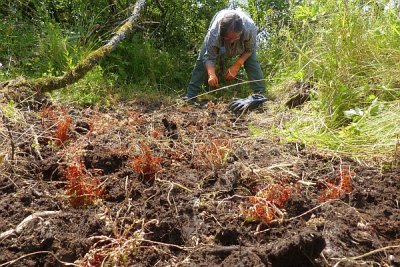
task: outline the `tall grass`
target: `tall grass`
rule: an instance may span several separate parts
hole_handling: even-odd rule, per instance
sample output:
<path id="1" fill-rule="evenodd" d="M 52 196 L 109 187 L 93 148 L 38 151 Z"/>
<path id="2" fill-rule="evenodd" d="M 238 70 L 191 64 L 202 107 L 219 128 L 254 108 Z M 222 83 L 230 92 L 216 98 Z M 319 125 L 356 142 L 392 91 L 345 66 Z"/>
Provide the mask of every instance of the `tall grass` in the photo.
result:
<path id="1" fill-rule="evenodd" d="M 301 142 L 310 146 L 325 150 L 336 152 L 340 155 L 345 155 L 358 158 L 374 160 L 382 160 L 389 161 L 398 160 L 396 152 L 400 143 L 400 101 L 394 102 L 387 103 L 379 102 L 379 109 L 372 113 L 369 109 L 354 116 L 354 120 L 345 127 L 335 128 L 328 126 L 329 118 L 320 114 L 322 113 L 312 107 L 306 107 L 302 110 L 295 110 L 293 118 L 291 122 L 286 124 L 284 130 L 279 132 L 286 136 L 286 140 L 291 141 Z"/>
<path id="2" fill-rule="evenodd" d="M 344 111 L 356 107 L 363 107 L 369 104 L 365 99 L 373 95 L 387 101 L 397 99 L 400 95 L 397 89 L 400 85 L 400 68 L 399 29 L 400 24 L 393 19 L 394 12 L 384 12 L 384 4 L 361 5 L 361 1 L 331 1 L 320 1 L 321 6 L 319 9 L 321 14 L 316 25 L 309 26 L 312 42 L 303 51 L 301 66 L 308 77 L 312 77 L 316 82 L 322 109 L 331 116 L 334 122 L 341 122 L 344 118 Z M 306 23 L 314 23 L 309 21 L 302 19 Z"/>
<path id="3" fill-rule="evenodd" d="M 0 69 L 0 79 L 6 80 L 14 76 L 30 70 L 34 68 L 34 61 L 32 58 L 32 53 L 35 49 L 35 43 L 38 33 L 35 28 L 26 23 L 20 22 L 17 18 L 13 19 L 8 19 L 0 18 L 0 62 L 2 66 Z"/>
<path id="4" fill-rule="evenodd" d="M 72 67 L 73 63 L 70 56 L 68 40 L 67 36 L 64 36 L 61 30 L 58 25 L 51 22 L 46 22 L 44 25 L 42 34 L 37 40 L 37 54 L 40 55 L 40 59 L 37 60 L 36 65 L 38 68 L 38 72 L 44 75 L 59 76 L 63 74 L 68 68 Z"/>
<path id="5" fill-rule="evenodd" d="M 367 3 L 360 0 L 334 0 L 314 1 L 306 0 L 300 5 L 292 5 L 292 26 L 281 30 L 286 39 L 286 67 L 281 73 L 291 73 L 293 78 L 311 82 L 314 86 L 313 103 L 303 110 L 294 112 L 294 119 L 286 125 L 286 133 L 289 137 L 318 146 L 361 156 L 373 153 L 387 153 L 395 149 L 400 129 L 399 101 L 400 97 L 400 26 L 399 9 L 388 7 L 388 1 L 375 1 Z M 375 107 L 371 113 L 371 104 Z"/>
<path id="6" fill-rule="evenodd" d="M 60 75 L 76 64 L 83 55 L 87 53 L 88 49 L 79 45 L 79 40 L 71 38 L 73 31 L 66 30 L 49 18 L 45 18 L 41 21 L 15 18 L 5 18 L 0 20 L 0 63 L 2 63 L 3 79 L 10 79 L 16 76 L 22 75 L 33 78 L 45 75 Z"/>
<path id="7" fill-rule="evenodd" d="M 101 64 L 105 71 L 105 75 L 110 79 L 114 80 L 118 85 L 125 89 L 125 95 L 133 94 L 139 91 L 155 92 L 165 94 L 183 93 L 183 89 L 185 89 L 186 83 L 189 78 L 189 74 L 192 67 L 192 62 L 188 63 L 188 61 L 183 59 L 179 53 L 165 49 L 163 50 L 158 48 L 154 41 L 150 39 L 137 34 L 130 36 L 120 44 L 115 51 L 104 59 Z"/>

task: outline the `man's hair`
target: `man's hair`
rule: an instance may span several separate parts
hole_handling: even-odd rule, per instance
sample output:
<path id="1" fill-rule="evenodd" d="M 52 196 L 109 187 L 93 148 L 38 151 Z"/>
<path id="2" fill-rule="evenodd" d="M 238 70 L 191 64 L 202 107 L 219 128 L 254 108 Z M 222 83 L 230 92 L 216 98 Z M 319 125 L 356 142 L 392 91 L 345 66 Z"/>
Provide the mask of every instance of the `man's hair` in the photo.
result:
<path id="1" fill-rule="evenodd" d="M 220 23 L 220 33 L 221 37 L 226 37 L 226 35 L 230 32 L 241 33 L 243 30 L 243 22 L 240 16 L 233 12 L 228 12 L 230 13 L 225 14 Z"/>

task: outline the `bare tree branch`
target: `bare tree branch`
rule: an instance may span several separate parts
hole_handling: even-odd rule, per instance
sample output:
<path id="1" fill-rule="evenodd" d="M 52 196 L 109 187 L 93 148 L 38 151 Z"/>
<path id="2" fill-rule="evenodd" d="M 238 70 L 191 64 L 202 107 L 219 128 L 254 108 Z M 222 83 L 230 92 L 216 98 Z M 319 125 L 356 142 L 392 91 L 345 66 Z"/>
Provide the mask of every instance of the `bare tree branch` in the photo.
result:
<path id="1" fill-rule="evenodd" d="M 102 58 L 107 55 L 115 49 L 120 41 L 122 41 L 132 30 L 140 15 L 140 13 L 145 4 L 145 0 L 137 0 L 134 6 L 134 9 L 131 16 L 127 20 L 116 32 L 112 38 L 103 46 L 92 52 L 74 68 L 70 70 L 62 76 L 46 78 L 42 78 L 31 80 L 21 79 L 9 81 L 0 84 L 0 95 L 7 99 L 15 99 L 19 89 L 27 91 L 35 91 L 39 93 L 49 92 L 54 90 L 59 89 L 76 82 L 85 76 L 93 67 L 97 65 Z M 22 87 L 26 88 L 21 89 Z"/>

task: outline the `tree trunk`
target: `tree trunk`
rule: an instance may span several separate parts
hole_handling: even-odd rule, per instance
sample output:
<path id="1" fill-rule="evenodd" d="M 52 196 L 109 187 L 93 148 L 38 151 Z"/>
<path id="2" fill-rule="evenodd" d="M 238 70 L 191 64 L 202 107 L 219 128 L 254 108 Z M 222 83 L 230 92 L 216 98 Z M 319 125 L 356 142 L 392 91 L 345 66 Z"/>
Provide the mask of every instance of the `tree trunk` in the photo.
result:
<path id="1" fill-rule="evenodd" d="M 141 11 L 145 4 L 145 0 L 137 0 L 132 14 L 126 21 L 117 31 L 113 37 L 103 46 L 92 52 L 74 68 L 65 73 L 63 76 L 55 77 L 37 78 L 39 79 L 28 80 L 21 78 L 4 82 L 0 84 L 0 98 L 9 99 L 16 101 L 29 97 L 29 94 L 39 94 L 59 89 L 76 82 L 85 76 L 94 66 L 98 64 L 101 59 L 115 49 L 120 41 L 121 41 L 132 31 L 134 24 L 138 19 Z"/>

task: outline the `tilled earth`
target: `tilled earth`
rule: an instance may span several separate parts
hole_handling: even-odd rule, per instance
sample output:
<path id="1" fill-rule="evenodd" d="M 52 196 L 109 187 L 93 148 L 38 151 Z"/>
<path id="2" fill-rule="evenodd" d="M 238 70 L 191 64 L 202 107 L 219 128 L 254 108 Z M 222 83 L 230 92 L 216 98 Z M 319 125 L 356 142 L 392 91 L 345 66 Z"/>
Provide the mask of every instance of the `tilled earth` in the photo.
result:
<path id="1" fill-rule="evenodd" d="M 166 106 L 156 102 L 137 101 L 107 110 L 93 108 L 87 109 L 49 103 L 43 103 L 20 109 L 2 103 L 3 117 L 0 134 L 0 266 L 335 266 L 400 266 L 400 168 L 382 168 L 380 164 L 363 162 L 315 151 L 295 143 L 284 143 L 268 131 L 283 119 L 269 111 L 267 103 L 262 110 L 237 117 L 226 111 L 224 104 L 209 104 L 203 108 L 181 105 Z M 333 197 L 325 190 L 341 186 L 345 177 L 350 178 L 350 189 Z M 73 181 L 78 184 L 81 191 L 74 191 Z"/>

